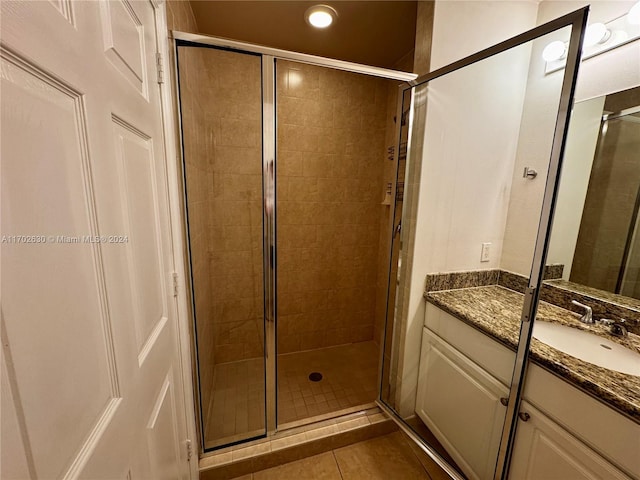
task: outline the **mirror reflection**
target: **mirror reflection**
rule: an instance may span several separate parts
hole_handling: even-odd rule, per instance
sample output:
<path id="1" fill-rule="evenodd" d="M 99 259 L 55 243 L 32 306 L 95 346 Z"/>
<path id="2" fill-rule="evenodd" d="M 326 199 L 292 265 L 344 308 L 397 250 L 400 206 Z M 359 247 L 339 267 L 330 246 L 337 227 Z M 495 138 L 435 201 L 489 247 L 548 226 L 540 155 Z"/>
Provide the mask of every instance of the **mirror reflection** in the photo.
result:
<path id="1" fill-rule="evenodd" d="M 640 86 L 577 103 L 574 108 L 567 144 L 556 214 L 548 258 L 551 263 L 563 265 L 562 280 L 594 289 L 640 300 L 640 234 L 637 230 L 640 202 Z"/>

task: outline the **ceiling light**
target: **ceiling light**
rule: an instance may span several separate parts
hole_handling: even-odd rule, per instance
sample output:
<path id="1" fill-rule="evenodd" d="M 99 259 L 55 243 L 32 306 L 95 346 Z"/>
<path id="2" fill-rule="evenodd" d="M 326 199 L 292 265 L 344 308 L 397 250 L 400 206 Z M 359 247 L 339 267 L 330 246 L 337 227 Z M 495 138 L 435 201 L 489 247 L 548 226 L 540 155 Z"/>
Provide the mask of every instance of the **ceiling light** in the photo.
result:
<path id="1" fill-rule="evenodd" d="M 640 25 L 640 1 L 634 5 L 628 13 L 627 18 L 628 23 L 634 25 Z"/>
<path id="2" fill-rule="evenodd" d="M 584 46 L 589 47 L 606 42 L 612 34 L 603 23 L 595 23 L 588 26 L 585 33 L 584 40 Z"/>
<path id="3" fill-rule="evenodd" d="M 543 58 L 546 62 L 550 62 L 554 61 L 559 60 L 565 56 L 566 50 L 565 43 L 561 41 L 553 41 L 547 45 L 544 49 L 542 54 Z"/>
<path id="4" fill-rule="evenodd" d="M 337 16 L 336 10 L 329 6 L 325 5 L 317 5 L 309 8 L 305 13 L 305 18 L 308 23 L 314 27 L 319 28 L 325 28 L 331 25 Z"/>

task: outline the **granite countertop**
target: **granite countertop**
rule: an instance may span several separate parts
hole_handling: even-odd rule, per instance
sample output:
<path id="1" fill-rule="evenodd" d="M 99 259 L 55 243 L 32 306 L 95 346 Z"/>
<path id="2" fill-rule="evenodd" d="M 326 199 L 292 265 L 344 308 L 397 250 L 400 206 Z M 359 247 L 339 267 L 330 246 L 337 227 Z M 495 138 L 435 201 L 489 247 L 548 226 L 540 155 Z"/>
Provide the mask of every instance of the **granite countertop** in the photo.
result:
<path id="1" fill-rule="evenodd" d="M 517 347 L 521 313 L 524 299 L 523 295 L 498 285 L 482 286 L 430 292 L 425 294 L 426 300 L 499 341 L 514 351 Z M 530 359 L 571 383 L 588 392 L 640 423 L 640 377 L 614 371 L 588 363 L 557 350 L 532 337 Z M 632 334 L 625 338 L 614 337 L 608 333 L 608 327 L 597 325 L 587 325 L 582 323 L 570 312 L 554 305 L 540 301 L 538 309 L 537 319 L 554 323 L 558 323 L 599 334 L 614 342 L 619 343 L 640 353 L 640 336 Z"/>

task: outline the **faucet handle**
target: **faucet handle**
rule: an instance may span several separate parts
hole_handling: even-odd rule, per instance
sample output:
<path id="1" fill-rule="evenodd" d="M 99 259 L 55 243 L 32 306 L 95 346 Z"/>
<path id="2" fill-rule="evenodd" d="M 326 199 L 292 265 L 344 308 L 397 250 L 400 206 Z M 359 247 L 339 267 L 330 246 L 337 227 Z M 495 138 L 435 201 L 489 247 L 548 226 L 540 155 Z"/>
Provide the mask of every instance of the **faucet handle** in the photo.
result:
<path id="1" fill-rule="evenodd" d="M 613 320 L 606 318 L 602 318 L 596 321 L 596 322 L 607 326 L 612 325 L 617 322 L 614 320 Z"/>
<path id="2" fill-rule="evenodd" d="M 594 322 L 592 314 L 593 314 L 592 309 L 591 307 L 581 303 L 575 300 L 572 300 L 572 304 L 585 310 L 584 314 L 579 318 L 581 322 L 590 324 Z"/>
<path id="3" fill-rule="evenodd" d="M 611 324 L 611 334 L 615 336 L 624 337 L 628 336 L 628 331 L 626 327 L 626 320 L 622 318 L 618 321 L 616 321 Z"/>

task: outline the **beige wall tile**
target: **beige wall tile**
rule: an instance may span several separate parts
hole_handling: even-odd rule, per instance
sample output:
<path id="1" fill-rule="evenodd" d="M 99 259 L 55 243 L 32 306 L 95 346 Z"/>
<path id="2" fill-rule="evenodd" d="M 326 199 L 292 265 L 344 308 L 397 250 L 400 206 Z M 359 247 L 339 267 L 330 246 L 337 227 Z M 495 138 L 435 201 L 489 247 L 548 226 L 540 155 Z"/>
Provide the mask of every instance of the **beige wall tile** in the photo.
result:
<path id="1" fill-rule="evenodd" d="M 380 205 L 384 192 L 384 176 L 392 173 L 388 166 L 385 128 L 394 114 L 387 99 L 391 87 L 383 80 L 346 72 L 278 61 L 278 169 L 277 173 L 278 203 L 278 275 L 280 316 L 279 331 L 279 347 L 290 353 L 294 348 L 309 349 L 373 339 L 376 316 L 377 294 L 386 297 L 386 291 L 379 287 L 378 276 L 387 276 L 379 257 L 383 209 Z"/>

